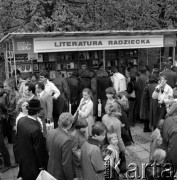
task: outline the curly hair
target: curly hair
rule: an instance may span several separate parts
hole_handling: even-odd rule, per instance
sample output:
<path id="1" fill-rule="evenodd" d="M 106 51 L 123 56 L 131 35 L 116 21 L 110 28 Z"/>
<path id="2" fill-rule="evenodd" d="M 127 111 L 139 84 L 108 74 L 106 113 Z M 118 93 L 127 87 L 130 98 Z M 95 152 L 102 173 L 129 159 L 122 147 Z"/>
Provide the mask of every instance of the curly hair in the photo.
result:
<path id="1" fill-rule="evenodd" d="M 16 109 L 17 113 L 20 113 L 22 111 L 22 107 L 21 109 L 23 103 L 26 102 L 28 103 L 29 101 L 25 98 L 20 98 L 17 103 Z"/>
<path id="2" fill-rule="evenodd" d="M 108 87 L 105 91 L 106 94 L 112 94 L 114 99 L 117 99 L 116 91 L 114 87 Z"/>
<path id="3" fill-rule="evenodd" d="M 14 77 L 13 77 L 6 79 L 4 82 L 8 84 L 9 87 L 13 90 L 17 90 L 16 83 L 16 81 Z"/>

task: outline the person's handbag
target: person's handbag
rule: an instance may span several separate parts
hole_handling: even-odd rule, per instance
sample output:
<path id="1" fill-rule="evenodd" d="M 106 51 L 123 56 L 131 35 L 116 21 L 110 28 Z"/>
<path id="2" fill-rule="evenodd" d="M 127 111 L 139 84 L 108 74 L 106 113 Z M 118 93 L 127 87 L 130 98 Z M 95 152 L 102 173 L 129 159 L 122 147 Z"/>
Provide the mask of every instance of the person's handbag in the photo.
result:
<path id="1" fill-rule="evenodd" d="M 46 171 L 45 170 L 41 170 L 36 180 L 58 180 L 55 178 L 50 174 Z"/>

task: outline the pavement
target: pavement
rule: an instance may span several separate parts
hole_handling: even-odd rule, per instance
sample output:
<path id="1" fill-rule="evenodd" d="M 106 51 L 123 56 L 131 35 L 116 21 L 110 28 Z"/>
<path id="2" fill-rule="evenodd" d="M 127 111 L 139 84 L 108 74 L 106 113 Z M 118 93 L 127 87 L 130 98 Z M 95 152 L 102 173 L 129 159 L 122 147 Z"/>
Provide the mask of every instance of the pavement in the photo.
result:
<path id="1" fill-rule="evenodd" d="M 144 133 L 143 130 L 143 125 L 142 123 L 138 123 L 133 127 L 131 127 L 131 131 L 133 138 L 134 142 L 135 143 L 127 147 L 127 149 L 129 153 L 129 156 L 126 157 L 127 163 L 127 164 L 131 170 L 132 169 L 130 166 L 133 162 L 135 167 L 135 164 L 137 169 L 137 174 L 133 173 L 130 175 L 135 176 L 136 176 L 134 179 L 141 179 L 136 177 L 138 176 L 136 175 L 140 175 L 142 178 L 144 175 L 144 166 L 146 162 L 147 164 L 149 160 L 150 142 L 150 137 L 151 133 L 148 132 Z M 18 167 L 11 169 L 8 171 L 4 173 L 0 173 L 0 180 L 16 180 L 17 178 L 18 171 Z M 14 162 L 13 152 L 12 145 L 10 144 L 6 144 L 10 153 L 11 161 L 13 165 Z M 127 176 L 127 179 L 129 179 L 129 173 Z"/>

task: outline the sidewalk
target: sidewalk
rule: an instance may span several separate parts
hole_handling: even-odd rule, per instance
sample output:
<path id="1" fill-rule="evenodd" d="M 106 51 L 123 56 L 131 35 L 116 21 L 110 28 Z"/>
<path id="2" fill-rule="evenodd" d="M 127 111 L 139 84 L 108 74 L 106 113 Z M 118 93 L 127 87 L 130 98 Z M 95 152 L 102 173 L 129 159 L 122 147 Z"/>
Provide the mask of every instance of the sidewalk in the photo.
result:
<path id="1" fill-rule="evenodd" d="M 143 124 L 136 124 L 136 126 L 131 128 L 132 135 L 134 140 L 134 144 L 130 146 L 127 147 L 127 148 L 129 152 L 129 157 L 126 157 L 127 161 L 127 165 L 129 165 L 130 163 L 134 163 L 139 167 L 139 171 L 141 174 L 142 170 L 142 167 L 143 163 L 148 163 L 149 154 L 150 148 L 150 137 L 151 133 L 144 133 L 143 130 Z M 0 173 L 0 179 L 3 180 L 15 180 L 17 176 L 18 172 L 18 167 L 16 168 L 10 169 L 8 172 L 4 173 Z M 8 147 L 10 154 L 11 158 L 11 162 L 14 163 L 14 159 L 12 153 L 13 155 L 12 145 L 8 145 Z"/>

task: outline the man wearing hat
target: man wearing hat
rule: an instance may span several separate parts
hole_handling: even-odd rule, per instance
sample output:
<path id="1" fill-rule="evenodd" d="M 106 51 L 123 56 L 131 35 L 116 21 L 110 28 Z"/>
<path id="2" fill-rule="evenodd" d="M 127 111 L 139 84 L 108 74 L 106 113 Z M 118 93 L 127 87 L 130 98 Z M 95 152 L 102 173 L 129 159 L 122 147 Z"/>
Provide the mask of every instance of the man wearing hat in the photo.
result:
<path id="1" fill-rule="evenodd" d="M 28 116 L 21 118 L 18 123 L 17 130 L 17 142 L 19 157 L 19 173 L 18 177 L 22 177 L 22 179 L 29 180 L 36 180 L 37 177 L 40 172 L 40 168 L 46 169 L 47 165 L 48 153 L 47 155 L 45 140 L 43 136 L 42 130 L 42 126 L 38 119 L 39 113 L 41 109 L 40 105 L 40 101 L 36 99 L 33 99 L 29 101 L 28 112 Z"/>

